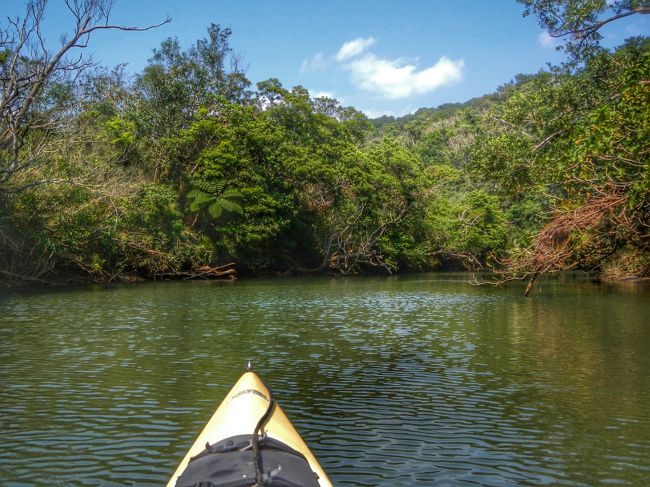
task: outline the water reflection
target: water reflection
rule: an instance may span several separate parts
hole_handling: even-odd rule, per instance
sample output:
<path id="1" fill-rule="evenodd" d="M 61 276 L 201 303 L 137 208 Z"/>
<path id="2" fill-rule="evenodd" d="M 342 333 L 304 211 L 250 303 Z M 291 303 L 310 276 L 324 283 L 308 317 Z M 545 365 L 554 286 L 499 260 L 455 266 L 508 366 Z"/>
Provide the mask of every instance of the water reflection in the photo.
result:
<path id="1" fill-rule="evenodd" d="M 494 289 L 467 285 L 462 275 L 421 275 L 395 278 L 258 280 L 234 283 L 165 283 L 8 295 L 0 298 L 0 392 L 1 420 L 0 477 L 9 485 L 37 485 L 47 477 L 63 484 L 159 484 L 165 481 L 215 407 L 239 375 L 246 359 L 252 358 L 337 485 L 399 485 L 430 484 L 490 485 L 537 484 L 591 485 L 608 482 L 642 486 L 650 474 L 650 421 L 646 410 L 650 399 L 650 313 L 647 288 L 603 286 L 570 276 L 540 284 L 532 299 L 524 299 L 518 286 Z"/>

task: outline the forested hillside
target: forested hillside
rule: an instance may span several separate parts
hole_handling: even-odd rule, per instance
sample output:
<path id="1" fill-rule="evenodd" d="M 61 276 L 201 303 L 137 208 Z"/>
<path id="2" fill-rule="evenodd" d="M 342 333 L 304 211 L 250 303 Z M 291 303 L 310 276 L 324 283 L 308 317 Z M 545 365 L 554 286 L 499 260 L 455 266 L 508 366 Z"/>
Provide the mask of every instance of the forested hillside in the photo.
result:
<path id="1" fill-rule="evenodd" d="M 650 102 L 650 44 L 647 38 L 632 38 L 614 52 L 596 49 L 578 63 L 516 78 L 494 93 L 465 103 L 422 109 L 406 118 L 369 120 L 360 112 L 328 98 L 313 99 L 304 87 L 285 88 L 276 78 L 251 86 L 230 48 L 230 30 L 211 24 L 206 35 L 187 48 L 170 38 L 160 45 L 142 72 L 131 76 L 123 67 L 53 71 L 39 87 L 30 82 L 43 72 L 42 62 L 5 36 L 0 49 L 0 65 L 3 90 L 0 156 L 0 274 L 14 281 L 52 281 L 62 276 L 81 275 L 100 281 L 138 277 L 147 279 L 201 274 L 197 269 L 235 263 L 239 272 L 255 274 L 384 272 L 447 269 L 497 269 L 506 279 L 571 268 L 590 270 L 611 278 L 644 277 L 650 272 L 648 247 Z"/>
<path id="2" fill-rule="evenodd" d="M 569 71 L 556 69 L 532 75 L 521 75 L 494 93 L 462 105 L 419 110 L 415 115 L 395 120 L 378 120 L 381 132 L 397 138 L 403 146 L 419 156 L 424 164 L 453 175 L 460 184 L 456 186 L 443 185 L 437 189 L 447 210 L 437 213 L 446 217 L 439 227 L 448 238 L 443 246 L 450 254 L 476 257 L 482 262 L 495 258 L 519 276 L 573 268 L 593 270 L 609 278 L 641 277 L 648 274 L 648 206 L 649 184 L 648 159 L 650 135 L 650 44 L 647 38 L 633 38 L 612 53 L 601 51 L 589 58 L 583 67 Z M 480 230 L 479 247 L 469 245 L 460 237 L 467 234 L 459 228 L 471 212 L 477 194 L 483 194 L 486 201 L 493 201 L 492 231 Z"/>

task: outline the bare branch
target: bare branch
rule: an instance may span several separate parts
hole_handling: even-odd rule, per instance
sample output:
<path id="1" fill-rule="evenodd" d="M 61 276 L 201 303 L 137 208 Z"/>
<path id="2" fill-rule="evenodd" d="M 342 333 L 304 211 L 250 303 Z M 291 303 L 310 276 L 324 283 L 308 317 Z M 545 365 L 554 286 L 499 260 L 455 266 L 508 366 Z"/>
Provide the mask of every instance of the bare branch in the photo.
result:
<path id="1" fill-rule="evenodd" d="M 61 46 L 54 54 L 48 50 L 41 29 L 47 0 L 28 0 L 25 17 L 21 19 L 7 19 L 8 26 L 0 28 L 0 45 L 10 52 L 10 60 L 0 68 L 0 84 L 2 88 L 2 96 L 0 100 L 0 151 L 8 153 L 2 160 L 0 168 L 0 191 L 6 190 L 7 184 L 13 176 L 33 163 L 36 159 L 27 164 L 20 162 L 25 137 L 31 131 L 55 127 L 59 114 L 63 116 L 70 111 L 70 107 L 58 106 L 45 100 L 43 95 L 47 86 L 57 82 L 74 88 L 82 72 L 94 65 L 91 58 L 86 59 L 81 51 L 73 58 L 68 57 L 76 50 L 83 50 L 87 45 L 92 33 L 99 30 L 115 30 L 140 32 L 159 27 L 172 21 L 169 17 L 161 22 L 147 26 L 125 26 L 108 23 L 114 0 L 66 0 L 65 4 L 74 19 L 75 29 L 69 39 L 63 36 Z M 52 123 L 42 123 L 32 117 L 37 111 L 39 119 L 50 117 Z"/>
<path id="2" fill-rule="evenodd" d="M 583 39 L 593 34 L 605 25 L 611 22 L 636 14 L 650 14 L 650 7 L 636 7 L 626 12 L 620 13 L 600 21 L 592 23 L 581 29 L 573 30 L 566 29 L 562 30 L 549 32 L 549 36 L 557 38 L 572 35 L 577 38 Z"/>

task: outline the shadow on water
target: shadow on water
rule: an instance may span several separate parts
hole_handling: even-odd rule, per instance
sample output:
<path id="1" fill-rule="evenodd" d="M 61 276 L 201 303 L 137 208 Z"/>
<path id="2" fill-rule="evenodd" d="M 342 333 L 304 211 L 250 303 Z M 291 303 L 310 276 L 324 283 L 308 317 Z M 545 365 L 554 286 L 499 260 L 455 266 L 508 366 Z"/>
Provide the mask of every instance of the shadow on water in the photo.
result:
<path id="1" fill-rule="evenodd" d="M 466 274 L 423 274 L 388 278 L 251 280 L 234 283 L 172 282 L 7 294 L 0 297 L 0 392 L 1 420 L 0 477 L 9 485 L 38 485 L 46 478 L 65 484 L 159 484 L 164 482 L 215 408 L 242 371 L 243 362 L 251 358 L 337 485 L 402 485 L 425 484 L 493 485 L 540 484 L 587 485 L 606 483 L 642 486 L 650 474 L 650 421 L 646 410 L 650 400 L 650 319 L 649 286 L 597 284 L 575 274 L 540 282 L 530 299 L 523 298 L 521 283 L 499 288 L 470 286 Z"/>

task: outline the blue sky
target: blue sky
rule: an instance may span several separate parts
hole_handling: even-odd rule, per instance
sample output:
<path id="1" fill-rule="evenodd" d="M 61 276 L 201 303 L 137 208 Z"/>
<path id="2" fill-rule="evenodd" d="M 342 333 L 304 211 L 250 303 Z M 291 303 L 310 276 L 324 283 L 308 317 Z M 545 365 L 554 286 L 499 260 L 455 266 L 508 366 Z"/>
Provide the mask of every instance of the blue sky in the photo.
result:
<path id="1" fill-rule="evenodd" d="M 253 83 L 276 76 L 286 88 L 301 84 L 315 94 L 328 94 L 373 116 L 384 114 L 400 115 L 450 102 L 461 102 L 493 91 L 519 73 L 535 73 L 548 62 L 559 63 L 563 56 L 554 50 L 554 43 L 542 31 L 534 17 L 523 18 L 521 5 L 512 0 L 406 0 L 398 1 L 376 0 L 282 0 L 273 1 L 251 0 L 117 0 L 112 13 L 112 22 L 133 25 L 156 23 L 169 15 L 172 23 L 144 33 L 100 32 L 92 38 L 88 49 L 96 60 L 107 66 L 128 62 L 128 72 L 138 73 L 145 67 L 153 49 L 166 37 L 177 37 L 184 47 L 206 34 L 206 27 L 213 22 L 232 29 L 231 45 L 248 67 L 247 75 Z M 650 19 L 637 15 L 611 24 L 603 31 L 606 47 L 616 46 L 632 35 L 649 35 Z M 45 33 L 51 43 L 73 26 L 63 0 L 49 0 Z M 0 0 L 5 15 L 22 15 L 23 0 Z"/>

